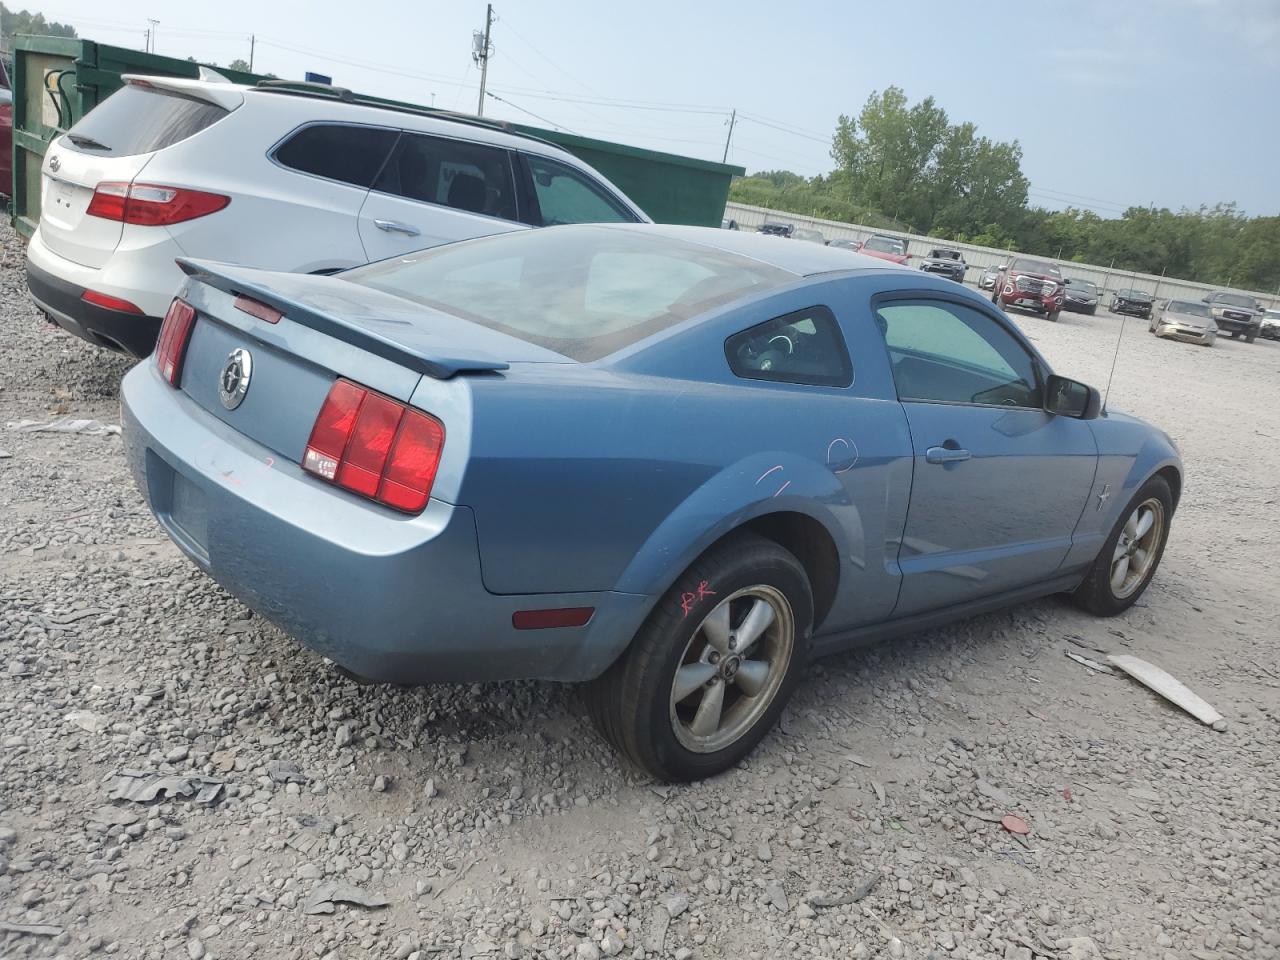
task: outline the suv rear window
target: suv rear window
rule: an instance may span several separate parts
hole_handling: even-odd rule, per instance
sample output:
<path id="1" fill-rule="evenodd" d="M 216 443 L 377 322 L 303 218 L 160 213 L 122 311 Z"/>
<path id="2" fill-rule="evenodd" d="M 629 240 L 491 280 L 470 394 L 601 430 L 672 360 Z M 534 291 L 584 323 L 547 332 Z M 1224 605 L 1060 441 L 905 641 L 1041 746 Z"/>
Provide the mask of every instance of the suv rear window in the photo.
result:
<path id="1" fill-rule="evenodd" d="M 795 275 L 761 262 L 701 245 L 608 226 L 571 225 L 525 231 L 440 246 L 343 272 L 342 279 L 393 293 L 584 362 L 598 359 L 724 303 L 795 280 Z"/>
<path id="2" fill-rule="evenodd" d="M 227 116 L 229 111 L 220 106 L 170 91 L 129 84 L 115 92 L 72 127 L 66 138 L 68 148 L 91 155 L 118 157 L 154 152 L 176 144 L 200 132 Z"/>
<path id="3" fill-rule="evenodd" d="M 357 125 L 316 123 L 297 131 L 275 150 L 275 160 L 287 168 L 368 189 L 380 170 L 399 134 L 397 130 Z"/>

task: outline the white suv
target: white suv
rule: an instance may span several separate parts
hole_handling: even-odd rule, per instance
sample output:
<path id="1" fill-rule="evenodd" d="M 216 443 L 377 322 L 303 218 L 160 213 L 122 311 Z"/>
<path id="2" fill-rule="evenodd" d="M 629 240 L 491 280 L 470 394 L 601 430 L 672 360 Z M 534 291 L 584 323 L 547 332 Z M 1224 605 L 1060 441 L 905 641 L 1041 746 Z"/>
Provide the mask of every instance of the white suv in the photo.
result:
<path id="1" fill-rule="evenodd" d="M 558 146 L 468 118 L 371 104 L 339 89 L 313 90 L 297 84 L 242 86 L 213 81 L 127 76 L 125 85 L 49 146 L 42 169 L 41 219 L 28 247 L 28 286 L 37 305 L 62 327 L 94 344 L 142 357 L 152 350 L 163 315 L 183 278 L 174 258 L 186 256 L 296 272 L 328 273 L 445 242 L 557 223 L 647 221 L 646 214 L 597 172 Z"/>

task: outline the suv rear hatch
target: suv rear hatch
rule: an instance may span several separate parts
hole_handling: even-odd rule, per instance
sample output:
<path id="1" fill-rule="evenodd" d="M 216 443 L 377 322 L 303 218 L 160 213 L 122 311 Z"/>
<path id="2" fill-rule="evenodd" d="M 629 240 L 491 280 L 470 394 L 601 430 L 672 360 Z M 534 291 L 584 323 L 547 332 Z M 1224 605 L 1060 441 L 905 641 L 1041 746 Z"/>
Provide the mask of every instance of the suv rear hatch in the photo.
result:
<path id="1" fill-rule="evenodd" d="M 164 78 L 125 77 L 126 85 L 90 112 L 48 148 L 42 170 L 40 235 L 49 250 L 75 263 L 95 268 L 103 266 L 121 241 L 124 225 L 121 221 L 86 214 L 97 186 L 105 182 L 128 184 L 135 180 L 156 152 L 195 135 L 229 115 L 244 100 L 239 88 L 232 85 Z"/>

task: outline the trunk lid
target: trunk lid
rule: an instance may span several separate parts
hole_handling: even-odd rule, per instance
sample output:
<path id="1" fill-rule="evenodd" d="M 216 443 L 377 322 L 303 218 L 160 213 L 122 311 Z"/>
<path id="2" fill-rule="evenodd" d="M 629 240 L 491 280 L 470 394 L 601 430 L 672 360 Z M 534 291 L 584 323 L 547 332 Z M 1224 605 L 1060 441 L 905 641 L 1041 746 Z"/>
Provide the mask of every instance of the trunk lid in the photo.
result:
<path id="1" fill-rule="evenodd" d="M 239 86 L 188 80 L 126 76 L 124 86 L 49 145 L 42 168 L 40 234 L 49 250 L 75 263 L 95 268 L 104 266 L 122 239 L 124 223 L 86 214 L 96 188 L 102 182 L 133 183 L 158 151 L 196 135 L 230 114 L 244 99 Z"/>
<path id="2" fill-rule="evenodd" d="M 434 383 L 425 393 L 441 401 L 426 411 L 444 422 L 447 433 L 460 427 L 466 404 L 459 398 L 467 389 L 459 374 L 495 375 L 513 362 L 573 362 L 557 353 L 384 292 L 331 277 L 280 273 L 182 259 L 179 264 L 196 282 L 187 284 L 183 296 L 196 308 L 197 316 L 185 354 L 180 388 L 190 399 L 229 426 L 289 460 L 300 463 L 315 419 L 335 378 L 345 378 L 407 404 L 421 383 Z M 235 351 L 246 350 L 252 359 L 249 386 L 241 401 L 229 410 L 218 388 Z M 245 297 L 280 311 L 284 316 L 274 324 L 238 309 L 236 297 Z"/>

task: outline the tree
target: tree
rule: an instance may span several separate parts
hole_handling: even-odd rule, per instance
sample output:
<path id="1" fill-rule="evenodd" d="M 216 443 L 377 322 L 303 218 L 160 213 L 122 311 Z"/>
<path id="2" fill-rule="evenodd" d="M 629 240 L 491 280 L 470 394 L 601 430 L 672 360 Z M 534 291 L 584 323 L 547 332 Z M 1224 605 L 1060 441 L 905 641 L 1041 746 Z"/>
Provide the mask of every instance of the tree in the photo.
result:
<path id="1" fill-rule="evenodd" d="M 228 69 L 243 72 L 252 72 L 248 62 L 242 58 L 235 58 L 228 65 Z"/>
<path id="2" fill-rule="evenodd" d="M 47 21 L 41 13 L 24 10 L 13 12 L 0 2 L 0 48 L 12 50 L 14 37 L 23 34 L 73 38 L 77 36 L 75 28 L 69 24 Z"/>

